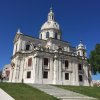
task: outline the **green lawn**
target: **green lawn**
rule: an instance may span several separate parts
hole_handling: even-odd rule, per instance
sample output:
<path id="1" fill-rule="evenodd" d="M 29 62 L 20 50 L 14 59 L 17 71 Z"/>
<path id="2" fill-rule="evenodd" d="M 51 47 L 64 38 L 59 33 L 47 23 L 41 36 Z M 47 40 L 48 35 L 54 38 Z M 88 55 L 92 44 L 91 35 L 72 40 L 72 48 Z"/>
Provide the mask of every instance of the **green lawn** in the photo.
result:
<path id="1" fill-rule="evenodd" d="M 59 100 L 57 99 L 56 98 L 44 93 L 45 92 L 42 92 L 25 84 L 21 84 L 11 83 L 0 83 L 0 88 L 1 88 L 9 94 L 14 98 L 16 99 L 14 100 Z"/>
<path id="2" fill-rule="evenodd" d="M 67 86 L 57 85 L 57 87 L 58 87 L 69 90 L 79 93 L 92 97 L 98 98 L 100 100 L 100 87 L 94 87 L 80 86 Z"/>

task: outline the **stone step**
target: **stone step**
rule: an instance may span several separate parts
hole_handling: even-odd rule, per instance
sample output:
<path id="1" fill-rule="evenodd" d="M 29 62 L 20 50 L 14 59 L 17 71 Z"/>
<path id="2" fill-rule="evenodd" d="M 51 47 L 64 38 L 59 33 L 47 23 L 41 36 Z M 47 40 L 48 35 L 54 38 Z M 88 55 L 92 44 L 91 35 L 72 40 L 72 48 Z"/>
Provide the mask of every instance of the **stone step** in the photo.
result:
<path id="1" fill-rule="evenodd" d="M 49 85 L 39 84 L 27 84 L 42 91 L 57 98 L 61 100 L 97 100 L 97 99 L 90 97 L 77 93 L 67 90 L 62 89 L 58 87 Z"/>

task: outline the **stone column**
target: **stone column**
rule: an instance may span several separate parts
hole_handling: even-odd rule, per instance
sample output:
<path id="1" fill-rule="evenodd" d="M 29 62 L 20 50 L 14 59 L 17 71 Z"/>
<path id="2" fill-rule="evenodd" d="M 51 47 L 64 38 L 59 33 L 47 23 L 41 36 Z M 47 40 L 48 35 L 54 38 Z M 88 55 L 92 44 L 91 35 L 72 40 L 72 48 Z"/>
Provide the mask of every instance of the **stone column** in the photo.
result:
<path id="1" fill-rule="evenodd" d="M 39 83 L 39 59 L 40 58 L 36 57 L 36 83 Z"/>
<path id="2" fill-rule="evenodd" d="M 16 76 L 17 64 L 18 62 L 16 58 L 15 62 L 16 60 L 13 72 L 12 82 L 16 82 L 16 80 L 17 76 Z"/>
<path id="3" fill-rule="evenodd" d="M 19 75 L 20 73 L 19 78 L 19 82 L 24 82 L 24 78 L 23 80 L 24 76 L 23 78 L 24 71 L 25 61 L 24 57 L 22 60 L 21 58 L 20 65 L 20 71 Z"/>
<path id="4" fill-rule="evenodd" d="M 58 61 L 57 56 L 55 56 L 54 61 L 54 75 L 53 84 L 57 84 L 58 82 Z"/>
<path id="5" fill-rule="evenodd" d="M 79 84 L 78 77 L 78 66 L 76 62 L 77 61 L 73 61 L 73 65 L 72 63 L 73 67 L 73 76 L 72 74 L 73 80 L 73 85 L 78 85 Z"/>
<path id="6" fill-rule="evenodd" d="M 59 79 L 59 84 L 62 84 L 62 76 L 61 78 L 62 74 L 61 76 L 62 72 L 62 63 L 60 58 L 59 61 L 59 67 L 58 65 L 59 69 L 58 71 L 60 71 L 58 73 L 59 77 L 58 81 Z"/>
<path id="7" fill-rule="evenodd" d="M 10 70 L 9 81 L 10 82 L 12 82 L 13 72 L 13 66 L 11 64 Z"/>
<path id="8" fill-rule="evenodd" d="M 65 68 L 64 59 L 62 57 L 61 63 L 62 61 L 61 66 L 62 66 L 61 71 L 61 75 L 62 84 L 63 86 L 65 80 L 65 76 L 64 73 L 65 75 L 64 68 Z"/>
<path id="9" fill-rule="evenodd" d="M 75 85 L 76 78 L 75 75 L 76 71 L 75 70 L 75 66 L 73 61 L 72 64 L 72 85 Z"/>
<path id="10" fill-rule="evenodd" d="M 38 67 L 39 71 L 38 69 L 39 73 L 39 79 L 38 79 L 40 84 L 42 84 L 43 76 L 43 68 L 42 70 L 43 64 L 43 58 L 41 58 L 43 57 L 39 58 Z"/>
<path id="11" fill-rule="evenodd" d="M 34 61 L 33 68 L 34 72 L 33 70 L 34 75 L 33 73 L 34 80 L 34 83 L 38 83 L 39 79 L 39 58 L 36 56 L 34 56 Z"/>
<path id="12" fill-rule="evenodd" d="M 68 68 L 71 72 L 72 70 L 72 72 L 69 73 L 69 77 L 70 85 L 73 85 L 73 79 L 74 75 L 73 74 L 73 61 L 69 60 L 69 68 Z"/>
<path id="13" fill-rule="evenodd" d="M 18 80 L 19 68 L 18 64 L 19 62 L 17 64 L 16 70 L 16 74 L 15 79 L 17 83 L 18 81 Z"/>
<path id="14" fill-rule="evenodd" d="M 33 78 L 34 78 L 33 82 L 36 83 L 36 57 L 34 57 L 33 66 Z"/>
<path id="15" fill-rule="evenodd" d="M 90 83 L 88 84 L 91 86 L 93 86 L 92 77 L 92 71 L 90 63 L 87 67 L 88 67 L 89 73 L 89 77 L 88 75 Z"/>
<path id="16" fill-rule="evenodd" d="M 83 76 L 84 84 L 85 86 L 89 86 L 88 77 L 88 69 L 86 65 L 83 65 L 84 73 L 84 78 Z"/>
<path id="17" fill-rule="evenodd" d="M 79 78 L 78 67 L 78 63 L 75 63 L 75 67 L 76 73 L 75 74 L 76 80 L 75 85 L 79 85 Z"/>
<path id="18" fill-rule="evenodd" d="M 20 69 L 21 65 L 20 67 L 21 59 L 19 57 L 17 61 L 16 74 L 16 82 L 19 82 L 20 74 Z"/>
<path id="19" fill-rule="evenodd" d="M 53 64 L 54 66 L 53 62 L 53 58 L 50 58 L 50 65 L 49 63 L 50 67 L 49 65 L 50 70 L 50 74 L 49 72 L 50 79 L 49 77 L 50 80 L 50 84 L 52 84 L 54 72 L 53 74 Z"/>

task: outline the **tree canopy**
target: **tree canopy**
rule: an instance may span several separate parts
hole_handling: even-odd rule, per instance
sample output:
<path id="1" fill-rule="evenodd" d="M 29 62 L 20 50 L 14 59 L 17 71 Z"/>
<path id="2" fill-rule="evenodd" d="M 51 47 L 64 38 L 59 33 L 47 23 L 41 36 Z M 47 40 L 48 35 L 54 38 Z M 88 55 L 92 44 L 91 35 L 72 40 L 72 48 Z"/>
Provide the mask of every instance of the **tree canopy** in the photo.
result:
<path id="1" fill-rule="evenodd" d="M 95 74 L 100 73 L 100 44 L 96 44 L 95 49 L 92 51 L 91 52 L 88 60 L 91 65 L 91 66 L 93 70 L 92 69 L 94 75 Z"/>
<path id="2" fill-rule="evenodd" d="M 0 71 L 0 78 L 1 80 L 2 72 L 2 71 Z"/>

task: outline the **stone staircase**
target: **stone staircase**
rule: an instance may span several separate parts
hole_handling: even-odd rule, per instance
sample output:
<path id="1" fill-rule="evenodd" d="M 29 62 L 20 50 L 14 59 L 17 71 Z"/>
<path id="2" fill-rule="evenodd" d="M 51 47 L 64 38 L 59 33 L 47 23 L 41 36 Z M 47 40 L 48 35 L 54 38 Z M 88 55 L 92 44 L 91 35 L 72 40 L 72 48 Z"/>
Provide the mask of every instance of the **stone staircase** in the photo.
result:
<path id="1" fill-rule="evenodd" d="M 35 88 L 39 89 L 39 90 L 44 92 L 57 98 L 60 100 L 97 100 L 97 99 L 90 97 L 77 93 L 67 90 L 62 89 L 55 86 L 48 85 L 40 84 L 27 84 Z"/>

